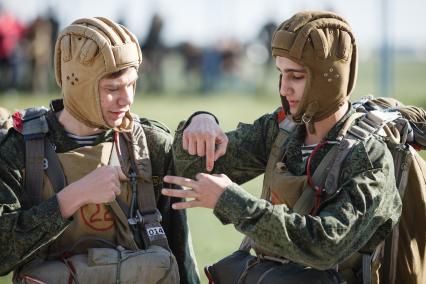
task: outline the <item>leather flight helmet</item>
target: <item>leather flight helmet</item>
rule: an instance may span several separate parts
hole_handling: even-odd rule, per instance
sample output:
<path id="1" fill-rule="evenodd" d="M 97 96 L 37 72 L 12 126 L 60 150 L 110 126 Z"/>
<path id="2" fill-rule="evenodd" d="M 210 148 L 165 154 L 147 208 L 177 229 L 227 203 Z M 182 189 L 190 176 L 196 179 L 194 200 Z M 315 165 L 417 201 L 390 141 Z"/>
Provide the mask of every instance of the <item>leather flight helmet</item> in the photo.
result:
<path id="1" fill-rule="evenodd" d="M 296 113 L 291 114 L 292 119 L 296 122 L 304 122 L 308 124 L 310 132 L 314 132 L 313 123 L 321 120 L 336 112 L 350 94 L 354 87 L 357 74 L 357 46 L 352 30 L 347 21 L 335 13 L 317 11 L 319 12 L 302 12 L 298 13 L 278 26 L 273 35 L 271 46 L 273 56 L 281 56 L 286 57 L 300 64 L 307 69 L 308 79 L 302 98 L 299 103 Z M 281 96 L 285 113 L 290 114 L 287 99 Z"/>
<path id="2" fill-rule="evenodd" d="M 106 122 L 102 114 L 98 87 L 100 79 L 109 74 L 131 67 L 138 69 L 142 61 L 142 54 L 136 37 L 125 27 L 105 18 L 98 17 L 94 18 L 85 18 L 77 20 L 63 30 L 59 35 L 55 45 L 55 75 L 57 83 L 62 89 L 64 100 L 64 107 L 77 119 L 89 127 L 97 127 L 106 129 L 111 128 Z M 118 132 L 130 129 L 132 122 L 130 112 L 126 112 L 122 125 L 117 128 Z"/>

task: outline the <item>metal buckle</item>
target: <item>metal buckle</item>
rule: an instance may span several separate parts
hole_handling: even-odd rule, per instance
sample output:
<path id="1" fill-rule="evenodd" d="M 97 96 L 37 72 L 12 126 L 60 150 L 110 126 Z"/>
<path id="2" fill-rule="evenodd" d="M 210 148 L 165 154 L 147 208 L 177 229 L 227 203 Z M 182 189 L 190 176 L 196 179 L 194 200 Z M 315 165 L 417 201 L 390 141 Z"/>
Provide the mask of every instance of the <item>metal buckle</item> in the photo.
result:
<path id="1" fill-rule="evenodd" d="M 144 223 L 144 219 L 143 217 L 139 211 L 140 210 L 136 210 L 136 216 L 134 217 L 128 218 L 128 221 L 129 225 L 135 225 L 139 223 Z"/>

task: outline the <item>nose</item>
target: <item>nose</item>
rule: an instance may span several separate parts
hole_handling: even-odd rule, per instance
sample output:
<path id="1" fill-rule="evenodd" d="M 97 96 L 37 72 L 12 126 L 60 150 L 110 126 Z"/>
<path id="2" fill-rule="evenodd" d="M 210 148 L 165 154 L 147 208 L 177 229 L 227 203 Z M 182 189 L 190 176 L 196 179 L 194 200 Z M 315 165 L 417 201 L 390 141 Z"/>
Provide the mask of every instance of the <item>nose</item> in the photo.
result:
<path id="1" fill-rule="evenodd" d="M 281 97 L 282 96 L 286 96 L 290 95 L 292 90 L 290 86 L 289 87 L 289 83 L 285 76 L 280 75 L 280 82 L 279 86 L 280 90 L 279 89 Z"/>
<path id="2" fill-rule="evenodd" d="M 133 103 L 134 93 L 134 87 L 132 84 L 131 86 L 127 86 L 122 89 L 124 90 L 122 90 L 118 101 L 119 105 L 124 106 L 130 105 Z"/>

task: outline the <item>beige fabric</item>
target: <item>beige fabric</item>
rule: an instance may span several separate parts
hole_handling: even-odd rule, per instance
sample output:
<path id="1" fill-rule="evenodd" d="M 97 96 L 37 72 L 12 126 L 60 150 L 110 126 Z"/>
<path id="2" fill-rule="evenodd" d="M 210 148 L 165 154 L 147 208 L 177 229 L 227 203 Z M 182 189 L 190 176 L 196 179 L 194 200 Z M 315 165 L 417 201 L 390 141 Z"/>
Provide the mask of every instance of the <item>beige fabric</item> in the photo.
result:
<path id="1" fill-rule="evenodd" d="M 308 187 L 307 180 L 307 176 L 295 176 L 291 174 L 283 163 L 278 162 L 274 171 L 271 176 L 269 184 L 270 184 L 271 198 L 270 200 L 272 204 L 286 204 L 289 208 L 293 208 L 297 201 L 303 193 L 304 189 Z"/>
<path id="2" fill-rule="evenodd" d="M 98 87 L 100 79 L 106 75 L 131 67 L 138 69 L 142 61 L 142 54 L 136 37 L 126 28 L 105 18 L 80 19 L 74 22 L 63 30 L 59 35 L 55 47 L 55 74 L 57 83 L 62 89 L 64 100 L 64 107 L 76 118 L 87 126 L 92 127 L 110 128 L 102 116 Z M 130 131 L 132 127 L 130 112 L 127 114 L 118 130 L 125 131 Z"/>
<path id="3" fill-rule="evenodd" d="M 355 40 L 350 27 L 344 19 L 336 14 L 329 12 L 300 12 L 281 24 L 274 33 L 272 41 L 272 55 L 286 57 L 302 65 L 307 69 L 308 81 L 303 96 L 296 113 L 292 114 L 293 120 L 297 122 L 308 122 L 312 125 L 316 121 L 326 118 L 337 110 L 351 92 L 355 84 L 357 72 L 357 50 Z M 284 108 L 289 112 L 288 103 L 283 97 Z"/>
<path id="4" fill-rule="evenodd" d="M 395 283 L 426 283 L 426 223 L 424 222 L 426 217 L 426 162 L 418 154 L 413 152 L 413 157 L 409 172 L 408 179 L 403 200 L 403 210 L 399 225 L 399 233 L 398 252 L 396 268 L 396 276 Z"/>
<path id="5" fill-rule="evenodd" d="M 88 254 L 80 254 L 72 256 L 63 261 L 59 260 L 49 261 L 34 261 L 28 265 L 21 271 L 19 276 L 21 283 L 53 283 L 58 284 L 79 283 L 102 284 L 125 283 L 154 283 L 175 284 L 179 283 L 179 275 L 177 263 L 172 253 L 164 248 L 157 246 L 152 246 L 146 250 L 131 251 L 125 250 L 120 251 L 115 249 L 103 248 L 95 248 L 89 249 Z M 78 282 L 72 280 L 74 279 L 71 272 L 71 266 L 75 271 L 74 276 Z"/>
<path id="6" fill-rule="evenodd" d="M 73 216 L 73 221 L 70 225 L 49 247 L 49 256 L 55 255 L 66 250 L 72 253 L 81 253 L 86 252 L 87 248 L 99 246 L 99 240 L 101 239 L 116 246 L 116 228 L 115 221 L 112 214 L 105 204 L 87 204 L 79 209 Z M 69 152 L 63 153 L 57 153 L 63 168 L 68 184 L 70 184 L 80 179 L 99 167 L 108 165 L 111 154 L 112 146 L 112 142 L 107 142 L 92 146 L 85 146 Z M 43 199 L 45 200 L 54 195 L 49 179 L 45 175 L 44 182 Z M 120 197 L 129 204 L 131 196 L 131 192 L 128 188 L 127 182 L 122 182 L 121 187 L 122 191 Z M 105 247 L 105 242 L 101 244 Z"/>

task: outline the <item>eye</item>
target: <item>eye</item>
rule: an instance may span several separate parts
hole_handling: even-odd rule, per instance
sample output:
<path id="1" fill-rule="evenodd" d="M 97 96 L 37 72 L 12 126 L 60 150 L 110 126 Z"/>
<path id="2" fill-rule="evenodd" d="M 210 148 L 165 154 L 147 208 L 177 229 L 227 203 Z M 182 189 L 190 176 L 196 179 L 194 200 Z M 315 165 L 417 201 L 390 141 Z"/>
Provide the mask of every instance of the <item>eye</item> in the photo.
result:
<path id="1" fill-rule="evenodd" d="M 305 78 L 305 75 L 303 74 L 297 74 L 293 73 L 291 76 L 291 79 L 295 80 L 298 81 L 296 80 L 301 80 Z"/>
<path id="2" fill-rule="evenodd" d="M 107 91 L 112 93 L 113 92 L 117 92 L 118 90 L 118 88 L 106 88 Z"/>

